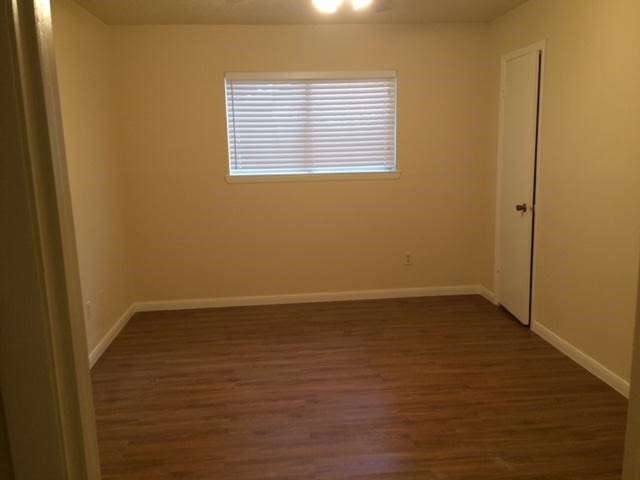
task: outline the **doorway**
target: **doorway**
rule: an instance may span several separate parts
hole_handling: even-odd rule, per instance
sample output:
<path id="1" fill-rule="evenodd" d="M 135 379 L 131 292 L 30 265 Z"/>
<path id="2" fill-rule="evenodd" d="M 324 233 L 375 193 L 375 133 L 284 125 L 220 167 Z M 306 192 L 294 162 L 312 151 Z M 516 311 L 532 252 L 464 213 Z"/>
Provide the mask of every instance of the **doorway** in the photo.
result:
<path id="1" fill-rule="evenodd" d="M 500 115 L 498 157 L 496 238 L 496 291 L 498 303 L 524 325 L 531 326 L 533 298 L 536 199 L 537 175 L 540 152 L 540 134 L 544 44 L 540 43 L 502 56 L 500 99 Z"/>

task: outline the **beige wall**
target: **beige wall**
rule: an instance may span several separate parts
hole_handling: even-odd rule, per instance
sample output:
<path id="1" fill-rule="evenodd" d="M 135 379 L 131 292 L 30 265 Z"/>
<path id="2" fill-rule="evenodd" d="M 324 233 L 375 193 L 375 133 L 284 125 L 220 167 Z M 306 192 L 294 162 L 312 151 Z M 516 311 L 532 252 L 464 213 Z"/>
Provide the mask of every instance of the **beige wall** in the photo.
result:
<path id="1" fill-rule="evenodd" d="M 118 144 L 115 137 L 114 62 L 111 29 L 70 0 L 54 0 L 53 7 L 54 34 L 72 200 L 84 302 L 91 301 L 91 314 L 85 321 L 90 352 L 132 302 L 129 286 L 128 263 L 124 225 L 125 204 L 122 172 L 118 158 Z"/>
<path id="2" fill-rule="evenodd" d="M 493 208 L 487 180 L 491 162 L 486 123 L 491 111 L 487 26 L 483 25 L 420 27 L 405 26 L 119 27 L 114 30 L 117 41 L 119 118 L 121 146 L 127 168 L 129 226 L 133 246 L 135 296 L 137 300 L 166 300 L 210 297 L 489 283 L 492 268 L 488 260 L 493 235 L 486 227 Z M 306 183 L 226 184 L 227 160 L 224 71 L 353 70 L 398 70 L 399 94 L 398 156 L 403 178 L 389 181 L 342 181 Z M 403 266 L 404 251 L 414 252 L 415 265 Z"/>
<path id="3" fill-rule="evenodd" d="M 635 307 L 640 228 L 640 59 L 638 54 L 640 3 L 636 0 L 532 0 L 491 24 L 495 74 L 499 72 L 499 55 L 541 40 L 547 39 L 545 74 L 541 173 L 538 204 L 538 232 L 536 280 L 536 321 L 554 332 L 625 379 L 629 380 Z M 496 90 L 493 105 L 499 105 Z"/>

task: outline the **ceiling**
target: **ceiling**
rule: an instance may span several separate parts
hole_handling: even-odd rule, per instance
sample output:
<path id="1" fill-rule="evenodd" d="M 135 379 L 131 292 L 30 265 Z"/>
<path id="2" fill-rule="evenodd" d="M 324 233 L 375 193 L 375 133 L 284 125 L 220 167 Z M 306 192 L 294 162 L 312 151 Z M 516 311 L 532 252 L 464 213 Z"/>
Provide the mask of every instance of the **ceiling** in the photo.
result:
<path id="1" fill-rule="evenodd" d="M 374 4 L 367 11 L 354 13 L 348 5 L 344 5 L 336 15 L 324 15 L 316 12 L 311 4 L 311 0 L 75 0 L 107 24 L 119 25 L 184 24 L 304 24 L 327 23 L 364 23 L 419 24 L 438 22 L 487 22 L 496 18 L 524 2 L 526 0 L 374 0 Z"/>

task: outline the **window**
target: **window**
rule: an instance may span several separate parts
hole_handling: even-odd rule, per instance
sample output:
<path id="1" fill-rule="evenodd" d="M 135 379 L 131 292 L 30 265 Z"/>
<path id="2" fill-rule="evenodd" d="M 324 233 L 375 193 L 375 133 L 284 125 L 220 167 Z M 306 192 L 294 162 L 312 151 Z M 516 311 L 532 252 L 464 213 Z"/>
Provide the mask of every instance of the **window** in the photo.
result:
<path id="1" fill-rule="evenodd" d="M 298 73 L 280 74 L 226 74 L 228 140 L 229 144 L 230 177 L 279 175 L 328 174 L 396 173 L 396 72 L 359 73 L 355 74 Z"/>

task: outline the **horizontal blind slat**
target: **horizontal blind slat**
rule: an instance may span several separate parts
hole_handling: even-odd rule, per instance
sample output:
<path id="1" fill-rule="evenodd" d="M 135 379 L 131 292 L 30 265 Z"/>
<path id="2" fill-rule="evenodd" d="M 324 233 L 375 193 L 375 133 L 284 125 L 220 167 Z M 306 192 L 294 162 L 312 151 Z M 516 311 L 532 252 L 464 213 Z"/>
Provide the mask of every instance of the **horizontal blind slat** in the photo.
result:
<path id="1" fill-rule="evenodd" d="M 323 135 L 348 137 L 349 135 L 356 134 L 378 136 L 382 133 L 394 134 L 391 129 L 393 122 L 386 122 L 384 124 L 359 128 L 357 124 L 349 125 L 322 125 L 306 124 L 299 126 L 285 126 L 271 125 L 267 126 L 253 125 L 249 126 L 234 124 L 232 130 L 236 136 L 245 138 L 253 136 L 260 137 L 269 137 L 271 136 L 283 138 L 288 137 L 294 138 L 315 137 L 319 137 Z"/>
<path id="2" fill-rule="evenodd" d="M 342 167 L 346 168 L 360 166 L 371 166 L 384 167 L 387 162 L 382 160 L 373 162 L 361 160 L 362 161 L 355 161 L 347 165 L 339 162 L 325 162 L 318 166 L 319 168 L 334 167 Z M 297 162 L 265 163 L 243 163 L 242 168 L 256 169 L 275 168 L 295 168 L 300 166 Z"/>

